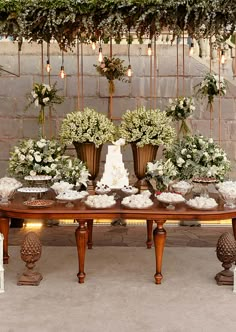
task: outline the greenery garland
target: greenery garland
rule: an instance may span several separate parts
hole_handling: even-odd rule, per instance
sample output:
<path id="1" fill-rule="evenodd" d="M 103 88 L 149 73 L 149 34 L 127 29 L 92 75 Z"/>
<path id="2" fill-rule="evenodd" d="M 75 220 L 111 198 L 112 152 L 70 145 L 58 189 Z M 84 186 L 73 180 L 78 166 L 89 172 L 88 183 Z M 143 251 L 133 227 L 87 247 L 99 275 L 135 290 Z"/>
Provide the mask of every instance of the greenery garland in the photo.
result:
<path id="1" fill-rule="evenodd" d="M 49 41 L 53 38 L 57 41 L 61 49 L 65 50 L 73 46 L 77 38 L 81 41 L 91 40 L 92 38 L 106 40 L 111 36 L 118 41 L 131 30 L 135 32 L 140 40 L 143 38 L 151 38 L 160 34 L 162 30 L 172 31 L 174 36 L 179 36 L 182 31 L 186 31 L 190 36 L 195 38 L 215 36 L 221 41 L 226 39 L 232 34 L 235 29 L 236 15 L 236 2 L 229 0 L 122 0 L 62 0 L 0 0 L 0 35 L 12 36 L 14 40 L 20 41 L 23 37 L 27 40 L 32 41 Z"/>

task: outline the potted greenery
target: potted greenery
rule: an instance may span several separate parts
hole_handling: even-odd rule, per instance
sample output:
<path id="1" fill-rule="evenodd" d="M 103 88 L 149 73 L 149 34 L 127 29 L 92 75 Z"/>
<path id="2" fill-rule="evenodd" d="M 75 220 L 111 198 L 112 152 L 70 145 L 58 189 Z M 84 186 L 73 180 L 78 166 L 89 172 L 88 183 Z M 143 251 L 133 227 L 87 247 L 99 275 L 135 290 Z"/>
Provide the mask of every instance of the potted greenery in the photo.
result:
<path id="1" fill-rule="evenodd" d="M 140 187 L 146 187 L 146 183 L 142 183 L 145 176 L 147 162 L 154 160 L 159 146 L 170 147 L 175 139 L 176 135 L 175 129 L 171 125 L 171 119 L 167 116 L 165 111 L 161 111 L 158 109 L 147 109 L 144 107 L 140 107 L 132 111 L 128 110 L 123 114 L 120 126 L 119 127 L 119 135 L 128 143 L 130 143 L 132 148 L 134 161 L 134 171 L 137 178 L 142 182 L 138 184 Z"/>
<path id="2" fill-rule="evenodd" d="M 107 118 L 104 114 L 99 113 L 93 109 L 86 108 L 82 111 L 78 111 L 67 114 L 66 118 L 63 120 L 60 131 L 59 135 L 63 143 L 67 145 L 73 144 L 76 150 L 78 158 L 86 163 L 89 170 L 90 176 L 93 182 L 98 174 L 100 158 L 101 151 L 103 144 L 113 141 L 116 134 L 116 128 L 112 121 Z"/>

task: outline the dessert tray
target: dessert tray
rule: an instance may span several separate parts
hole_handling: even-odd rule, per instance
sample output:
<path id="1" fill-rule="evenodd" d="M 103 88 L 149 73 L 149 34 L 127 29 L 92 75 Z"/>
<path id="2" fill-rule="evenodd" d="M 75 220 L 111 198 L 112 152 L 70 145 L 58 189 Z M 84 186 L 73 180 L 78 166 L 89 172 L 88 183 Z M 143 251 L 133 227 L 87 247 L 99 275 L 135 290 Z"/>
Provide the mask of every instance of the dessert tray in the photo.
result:
<path id="1" fill-rule="evenodd" d="M 52 200 L 45 200 L 41 199 L 39 200 L 31 200 L 23 202 L 24 205 L 31 208 L 44 208 L 52 206 L 54 203 L 54 201 Z"/>
<path id="2" fill-rule="evenodd" d="M 171 186 L 174 191 L 181 194 L 182 195 L 184 195 L 190 192 L 193 187 L 193 185 L 186 181 L 180 181 L 178 182 L 171 185 Z"/>
<path id="3" fill-rule="evenodd" d="M 109 208 L 115 205 L 116 203 L 116 201 L 113 195 L 102 194 L 100 195 L 89 195 L 86 200 L 85 203 L 88 207 L 95 208 Z"/>
<path id="4" fill-rule="evenodd" d="M 17 191 L 23 193 L 40 193 L 47 192 L 48 190 L 48 188 L 44 187 L 20 187 L 22 188 L 18 188 Z"/>
<path id="5" fill-rule="evenodd" d="M 218 205 L 214 198 L 209 198 L 203 197 L 199 196 L 201 197 L 196 197 L 187 201 L 186 204 L 189 207 L 194 209 L 203 210 L 210 210 L 215 209 Z"/>
<path id="6" fill-rule="evenodd" d="M 67 201 L 79 200 L 82 199 L 87 196 L 88 196 L 88 192 L 87 191 L 83 191 L 79 192 L 74 190 L 68 190 L 64 192 L 63 192 L 56 196 L 57 201 L 58 200 Z"/>
<path id="7" fill-rule="evenodd" d="M 153 205 L 153 201 L 148 197 L 142 194 L 136 194 L 138 195 L 133 195 L 126 197 L 122 199 L 121 204 L 127 207 L 132 208 L 139 208 L 137 209 L 147 208 L 151 207 Z"/>
<path id="8" fill-rule="evenodd" d="M 24 179 L 28 181 L 48 181 L 52 179 L 52 176 L 46 175 L 37 175 L 33 176 L 25 176 Z"/>
<path id="9" fill-rule="evenodd" d="M 123 186 L 125 187 L 121 188 L 121 190 L 123 193 L 130 194 L 137 194 L 139 190 L 138 188 L 131 186 Z"/>

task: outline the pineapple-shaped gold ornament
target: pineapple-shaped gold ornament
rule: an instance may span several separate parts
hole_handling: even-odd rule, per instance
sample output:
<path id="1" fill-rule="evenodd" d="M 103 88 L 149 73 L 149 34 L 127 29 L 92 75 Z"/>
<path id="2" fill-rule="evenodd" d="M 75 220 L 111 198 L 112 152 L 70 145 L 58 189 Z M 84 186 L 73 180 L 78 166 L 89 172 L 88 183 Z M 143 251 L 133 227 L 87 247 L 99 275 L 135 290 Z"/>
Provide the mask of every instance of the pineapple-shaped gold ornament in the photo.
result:
<path id="1" fill-rule="evenodd" d="M 22 244 L 20 253 L 21 255 L 21 259 L 26 263 L 26 267 L 27 269 L 22 275 L 18 281 L 18 285 L 39 285 L 39 284 L 43 277 L 42 276 L 39 272 L 33 271 L 36 262 L 40 259 L 42 250 L 42 246 L 38 237 L 35 232 L 28 232 L 25 237 Z"/>
<path id="2" fill-rule="evenodd" d="M 236 258 L 236 242 L 234 237 L 231 233 L 227 232 L 222 234 L 218 240 L 216 250 L 217 257 L 222 263 L 224 270 L 216 274 L 215 279 L 218 285 L 233 285 L 233 280 L 234 276 L 232 271 L 229 269 L 232 267 L 232 263 L 235 262 Z"/>

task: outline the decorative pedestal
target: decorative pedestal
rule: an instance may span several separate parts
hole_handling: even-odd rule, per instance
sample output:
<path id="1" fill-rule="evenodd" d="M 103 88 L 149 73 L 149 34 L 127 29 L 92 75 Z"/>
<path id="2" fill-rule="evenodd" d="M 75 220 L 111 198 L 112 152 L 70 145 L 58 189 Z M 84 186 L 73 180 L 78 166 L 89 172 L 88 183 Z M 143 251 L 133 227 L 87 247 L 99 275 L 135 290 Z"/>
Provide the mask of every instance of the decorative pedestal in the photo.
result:
<path id="1" fill-rule="evenodd" d="M 4 276 L 3 259 L 3 243 L 4 237 L 0 232 L 0 293 L 3 293 L 4 291 Z"/>
<path id="2" fill-rule="evenodd" d="M 234 278 L 234 274 L 233 273 L 230 269 L 232 267 L 232 263 L 235 262 L 236 256 L 236 242 L 233 235 L 227 232 L 222 234 L 218 240 L 216 250 L 217 257 L 222 263 L 222 267 L 225 269 L 220 272 L 216 274 L 215 279 L 218 285 L 233 285 Z"/>
<path id="3" fill-rule="evenodd" d="M 33 270 L 35 266 L 35 262 L 38 261 L 41 256 L 42 247 L 38 237 L 34 232 L 30 232 L 26 234 L 26 235 L 21 248 L 21 257 L 22 259 L 26 264 L 27 271 L 23 273 L 19 280 L 18 281 L 17 285 L 29 285 L 38 286 L 43 277 L 42 276 L 39 272 L 37 272 L 33 271 Z"/>

